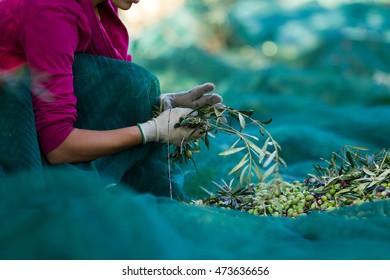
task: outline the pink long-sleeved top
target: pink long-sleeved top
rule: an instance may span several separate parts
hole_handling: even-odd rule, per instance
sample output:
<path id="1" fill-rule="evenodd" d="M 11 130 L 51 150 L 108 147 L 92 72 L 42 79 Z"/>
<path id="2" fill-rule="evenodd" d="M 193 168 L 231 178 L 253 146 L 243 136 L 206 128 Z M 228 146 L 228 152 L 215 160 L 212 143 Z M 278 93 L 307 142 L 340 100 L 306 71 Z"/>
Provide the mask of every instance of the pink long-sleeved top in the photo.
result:
<path id="1" fill-rule="evenodd" d="M 128 53 L 128 32 L 119 18 L 117 9 L 110 0 L 106 0 L 98 6 L 99 18 L 90 0 L 0 0 L 0 72 L 13 71 L 26 65 L 30 70 L 32 81 L 31 88 L 37 133 L 42 151 L 47 154 L 61 144 L 71 132 L 77 119 L 76 100 L 74 93 L 72 66 L 74 59 L 75 53 L 82 52 L 118 59 L 131 61 L 131 57 Z"/>

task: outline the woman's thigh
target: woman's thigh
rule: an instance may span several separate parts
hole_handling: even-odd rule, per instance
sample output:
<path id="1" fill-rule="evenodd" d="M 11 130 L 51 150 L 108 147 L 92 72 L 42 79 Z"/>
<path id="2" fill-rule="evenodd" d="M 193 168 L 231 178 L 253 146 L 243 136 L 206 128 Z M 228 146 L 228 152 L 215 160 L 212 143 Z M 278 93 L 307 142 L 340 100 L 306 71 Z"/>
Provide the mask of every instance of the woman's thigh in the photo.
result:
<path id="1" fill-rule="evenodd" d="M 100 129 L 105 130 L 134 125 L 140 122 L 144 122 L 152 118 L 152 108 L 157 104 L 160 93 L 159 82 L 153 74 L 144 68 L 133 63 L 97 56 L 85 54 L 77 54 L 73 68 L 74 76 L 75 94 L 78 100 L 77 106 L 78 116 L 76 127 L 87 129 Z M 89 163 L 74 164 L 73 167 L 95 172 L 102 176 L 110 178 L 113 183 L 122 183 L 130 185 L 135 189 L 142 192 L 150 192 L 160 195 L 169 195 L 169 186 L 167 157 L 164 147 L 157 143 L 151 143 L 132 148 L 113 155 L 100 158 Z M 174 189 L 181 185 L 176 183 Z"/>
<path id="2" fill-rule="evenodd" d="M 78 118 L 76 126 L 80 128 L 91 129 L 111 129 L 134 125 L 149 120 L 152 116 L 152 107 L 157 104 L 160 91 L 158 79 L 149 71 L 136 64 L 130 62 L 93 55 L 85 54 L 77 54 L 73 65 L 75 94 L 77 98 L 77 104 Z"/>

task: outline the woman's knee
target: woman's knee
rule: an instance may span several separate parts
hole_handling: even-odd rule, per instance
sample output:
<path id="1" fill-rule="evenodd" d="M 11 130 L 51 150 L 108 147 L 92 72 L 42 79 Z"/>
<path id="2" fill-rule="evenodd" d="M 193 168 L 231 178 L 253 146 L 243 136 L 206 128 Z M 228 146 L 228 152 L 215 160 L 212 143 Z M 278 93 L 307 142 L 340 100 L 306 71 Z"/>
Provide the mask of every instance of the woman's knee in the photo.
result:
<path id="1" fill-rule="evenodd" d="M 160 92 L 160 86 L 158 78 L 151 72 L 147 69 L 137 64 L 131 62 L 99 56 L 87 54 L 77 54 L 73 66 L 75 89 L 76 96 L 79 92 L 94 91 L 104 91 L 108 94 L 118 92 L 122 92 L 122 98 L 128 98 L 134 101 L 147 101 L 153 105 L 157 103 Z"/>
<path id="2" fill-rule="evenodd" d="M 132 68 L 128 74 L 130 91 L 138 93 L 137 96 L 143 100 L 148 99 L 150 105 L 154 105 L 157 104 L 158 99 L 160 95 L 160 84 L 158 78 L 151 72 L 147 69 L 134 63 L 131 63 L 131 68 Z"/>
<path id="3" fill-rule="evenodd" d="M 78 111 L 80 121 L 85 118 L 93 120 L 97 118 L 105 118 L 104 122 L 121 120 L 119 125 L 131 125 L 148 120 L 152 117 L 153 106 L 157 104 L 160 93 L 160 86 L 157 77 L 147 69 L 134 63 L 95 55 L 81 54 L 76 57 L 74 65 L 74 80 L 75 94 L 78 100 Z"/>

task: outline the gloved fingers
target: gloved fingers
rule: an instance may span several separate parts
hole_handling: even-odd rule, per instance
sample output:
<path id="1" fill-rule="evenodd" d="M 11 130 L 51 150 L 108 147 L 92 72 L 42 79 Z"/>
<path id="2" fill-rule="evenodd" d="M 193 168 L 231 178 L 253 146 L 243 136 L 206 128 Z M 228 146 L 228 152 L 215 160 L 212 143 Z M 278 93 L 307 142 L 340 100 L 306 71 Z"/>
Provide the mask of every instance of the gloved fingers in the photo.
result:
<path id="1" fill-rule="evenodd" d="M 222 103 L 220 103 L 222 102 L 222 98 L 221 98 L 221 102 L 220 102 L 213 104 L 212 107 L 219 109 L 221 109 L 225 107 L 226 106 Z"/>
<path id="2" fill-rule="evenodd" d="M 204 136 L 206 132 L 201 130 L 202 129 L 192 129 L 184 127 L 180 127 L 174 129 L 176 130 L 172 132 L 172 135 L 170 135 L 170 141 L 169 139 L 170 144 L 172 144 L 179 147 L 186 144 L 191 141 L 194 141 Z"/>
<path id="3" fill-rule="evenodd" d="M 165 111 L 166 110 L 174 108 L 173 104 L 172 100 L 173 101 L 171 96 L 168 96 L 166 97 L 162 99 L 161 99 L 163 103 L 163 107 Z"/>
<path id="4" fill-rule="evenodd" d="M 197 99 L 193 101 L 195 108 L 198 107 L 206 105 L 212 106 L 214 105 L 222 102 L 222 97 L 218 94 L 204 94 L 204 95 Z"/>
<path id="5" fill-rule="evenodd" d="M 184 126 L 175 127 L 175 126 L 170 130 L 169 135 L 170 143 L 177 146 L 180 146 L 189 142 L 190 141 L 196 140 L 204 136 L 205 130 L 198 127 L 192 128 Z M 190 116 L 194 116 L 198 115 L 198 112 L 193 110 L 189 108 L 175 108 L 169 111 L 171 112 L 170 117 L 171 125 L 179 123 L 181 117 Z"/>
<path id="6" fill-rule="evenodd" d="M 171 108 L 171 113 L 170 115 L 175 118 L 180 118 L 180 117 L 188 115 L 195 116 L 199 113 L 198 112 L 193 110 L 194 109 L 188 108 L 173 108 L 172 110 Z"/>
<path id="7" fill-rule="evenodd" d="M 222 97 L 216 93 L 211 94 L 211 92 L 215 90 L 215 85 L 212 83 L 204 83 L 206 84 L 199 85 L 190 90 L 176 93 L 172 93 L 162 94 L 160 97 L 160 102 L 164 110 L 175 108 L 175 107 L 190 108 L 194 109 L 201 106 L 207 105 L 211 106 L 222 101 Z"/>
<path id="8" fill-rule="evenodd" d="M 194 141 L 195 141 L 205 136 L 206 132 L 206 131 L 199 129 L 192 131 L 188 138 L 189 140 Z"/>
<path id="9" fill-rule="evenodd" d="M 196 100 L 200 98 L 207 93 L 209 93 L 215 90 L 215 85 L 212 83 L 204 83 L 206 84 L 199 85 L 190 90 L 188 93 L 191 97 L 192 100 Z"/>
<path id="10" fill-rule="evenodd" d="M 188 116 L 194 117 L 199 114 L 197 111 L 190 108 L 172 108 L 164 111 L 157 117 L 145 123 L 139 125 L 139 127 L 143 136 L 143 143 L 155 141 L 163 143 L 168 143 L 168 142 L 177 146 L 180 146 L 182 142 L 187 143 L 190 141 L 195 140 L 203 136 L 208 127 L 202 127 L 200 128 L 195 126 L 188 127 L 180 122 L 186 121 Z M 193 121 L 193 119 L 189 119 L 188 121 Z"/>

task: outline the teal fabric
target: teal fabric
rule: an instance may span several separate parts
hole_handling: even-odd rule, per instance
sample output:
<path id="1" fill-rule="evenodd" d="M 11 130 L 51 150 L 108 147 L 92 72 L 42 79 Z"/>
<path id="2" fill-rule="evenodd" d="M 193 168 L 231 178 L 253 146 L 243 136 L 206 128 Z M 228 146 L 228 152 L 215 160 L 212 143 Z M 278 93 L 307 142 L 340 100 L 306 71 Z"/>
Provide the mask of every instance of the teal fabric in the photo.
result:
<path id="1" fill-rule="evenodd" d="M 147 145 L 88 163 L 48 167 L 42 160 L 36 140 L 30 96 L 24 79 L 14 79 L 1 84 L 1 161 L 2 173 L 0 181 L 0 259 L 172 259 L 390 259 L 390 201 L 371 202 L 358 206 L 346 207 L 335 211 L 314 213 L 294 219 L 279 217 L 261 217 L 223 208 L 191 206 L 168 198 L 170 189 L 167 173 L 166 147 L 159 145 Z M 80 116 L 77 126 L 83 128 L 106 129 L 118 127 L 141 121 L 131 114 L 137 100 L 125 95 L 140 85 L 136 81 L 127 86 L 119 85 L 131 72 L 144 74 L 151 86 L 143 89 L 150 98 L 140 99 L 151 101 L 143 108 L 136 108 L 137 112 L 146 112 L 140 117 L 147 119 L 152 102 L 158 94 L 153 88 L 158 89 L 156 78 L 145 70 L 133 64 L 120 62 L 121 68 L 116 62 L 103 58 L 81 55 L 76 58 L 75 71 L 75 83 L 79 101 Z M 119 84 L 118 86 L 100 94 L 96 92 L 110 86 L 102 82 L 96 89 L 93 84 L 103 79 L 111 71 L 110 67 L 116 67 L 125 77 L 111 75 L 108 81 Z M 175 190 L 182 184 L 183 173 L 172 165 Z M 110 103 L 111 109 L 100 115 L 103 106 Z M 94 105 L 93 109 L 84 112 L 84 106 Z M 15 110 L 16 106 L 24 110 Z"/>
<path id="2" fill-rule="evenodd" d="M 0 198 L 0 259 L 269 259 L 356 259 L 363 260 L 390 259 L 390 199 L 342 208 L 333 211 L 317 212 L 297 218 L 255 216 L 237 211 L 212 207 L 190 206 L 157 194 L 167 195 L 169 184 L 167 177 L 166 148 L 159 145 L 144 145 L 138 149 L 84 164 L 59 166 L 55 169 L 42 167 L 34 129 L 29 94 L 18 100 L 15 94 L 27 93 L 25 83 L 16 79 L 0 88 L 1 161 Z M 338 1 L 330 8 L 315 0 L 295 5 L 292 13 L 290 2 L 260 0 L 218 1 L 192 0 L 173 16 L 163 20 L 133 41 L 133 55 L 156 74 L 168 92 L 179 91 L 205 81 L 215 82 L 227 105 L 237 109 L 253 109 L 257 120 L 274 120 L 267 128 L 281 145 L 288 168 L 283 174 L 288 181 L 305 179 L 308 173 L 313 173 L 312 165 L 327 159 L 344 145 L 358 145 L 370 148 L 370 154 L 389 146 L 390 125 L 389 38 L 382 36 L 388 30 L 389 6 L 373 3 L 346 3 Z M 132 115 L 132 110 L 137 110 L 139 119 L 150 117 L 150 107 L 133 108 L 141 96 L 128 94 L 138 87 L 142 88 L 145 104 L 152 104 L 158 94 L 158 81 L 146 70 L 134 64 L 80 54 L 76 58 L 75 77 L 80 113 L 78 127 L 112 128 L 140 121 Z M 235 161 L 230 158 L 222 158 L 217 155 L 231 140 L 219 133 L 209 147 L 194 155 L 197 168 L 190 161 L 183 174 L 174 166 L 174 186 L 181 186 L 185 174 L 185 192 L 192 198 L 203 198 L 207 195 L 199 186 L 214 192 L 212 181 L 231 180 L 226 175 Z M 279 51 L 277 56 L 264 57 L 262 43 L 268 41 L 275 43 Z M 210 47 L 197 42 L 209 42 L 220 37 L 222 49 L 210 53 Z M 229 16 L 225 22 L 215 21 L 215 10 Z M 157 36 L 168 29 L 179 36 Z M 291 58 L 291 47 L 298 52 Z M 190 18 L 198 19 L 196 27 Z"/>
<path id="3" fill-rule="evenodd" d="M 341 259 L 390 259 L 390 201 L 388 200 L 340 209 L 332 212 L 315 213 L 295 219 L 278 217 L 260 217 L 237 211 L 210 207 L 187 206 L 175 200 L 151 195 L 135 193 L 127 187 L 119 186 L 107 188 L 107 182 L 67 170 L 45 170 L 45 185 L 34 183 L 36 174 L 30 173 L 15 175 L 0 181 L 0 217 L 1 221 L 0 240 L 0 259 L 136 259 L 140 260 L 147 259 L 278 259 Z"/>
<path id="4" fill-rule="evenodd" d="M 28 71 L 23 70 L 12 76 L 4 76 L 0 77 L 0 165 L 0 178 L 9 175 L 17 173 L 26 170 L 42 170 L 42 164 L 35 126 L 34 116 L 31 97 L 29 89 Z"/>

